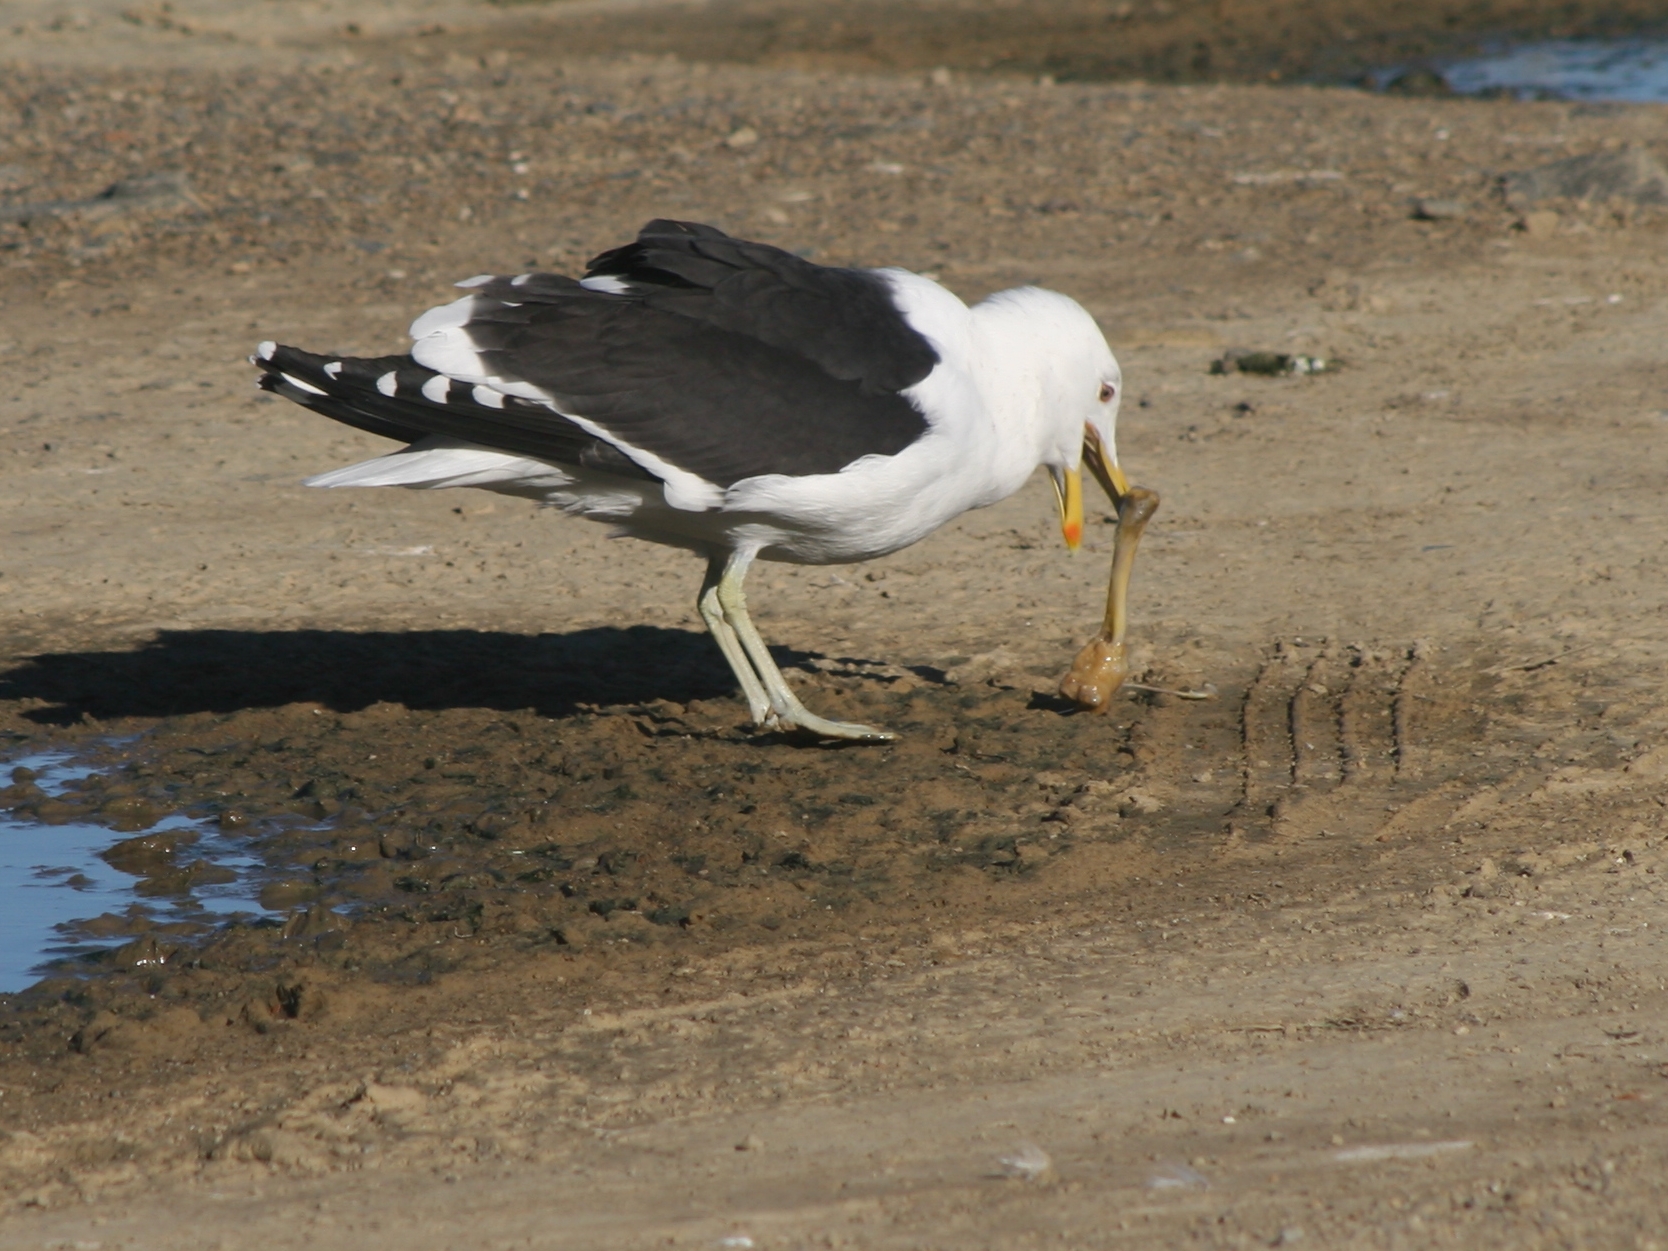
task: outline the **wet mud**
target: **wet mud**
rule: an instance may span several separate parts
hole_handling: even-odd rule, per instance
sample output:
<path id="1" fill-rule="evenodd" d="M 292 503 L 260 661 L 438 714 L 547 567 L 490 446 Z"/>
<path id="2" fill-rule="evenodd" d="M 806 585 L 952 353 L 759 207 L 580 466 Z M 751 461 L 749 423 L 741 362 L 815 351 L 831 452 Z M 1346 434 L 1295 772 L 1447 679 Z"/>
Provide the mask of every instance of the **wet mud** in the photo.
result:
<path id="1" fill-rule="evenodd" d="M 1393 796 L 1405 803 L 1471 769 L 1461 746 L 1482 728 L 1474 669 L 1443 674 L 1420 648 L 1283 643 L 1247 671 L 1214 672 L 1209 701 L 1130 690 L 1107 712 L 1085 714 L 1039 679 L 971 682 L 803 655 L 784 657 L 808 700 L 898 729 L 902 741 L 885 747 L 839 747 L 752 730 L 733 691 L 702 698 L 661 698 L 639 704 L 604 703 L 611 673 L 640 662 L 647 641 L 675 653 L 676 640 L 626 630 L 609 639 L 449 639 L 454 688 L 440 666 L 422 672 L 426 698 L 395 699 L 430 640 L 343 640 L 320 634 L 268 640 L 267 665 L 304 681 L 311 698 L 284 700 L 295 688 L 238 685 L 212 662 L 181 683 L 172 639 L 134 653 L 45 656 L 11 669 L 6 680 L 37 707 L 22 720 L 61 721 L 95 771 L 49 798 L 21 779 L 0 795 L 17 816 L 46 822 L 99 821 L 122 834 L 175 814 L 211 821 L 262 864 L 258 901 L 277 916 L 221 924 L 161 923 L 139 910 L 90 918 L 75 929 L 86 938 L 129 940 L 67 961 L 20 1003 L 103 1003 L 157 995 L 208 1006 L 254 981 L 427 985 L 442 976 L 507 968 L 530 955 L 557 958 L 599 978 L 628 953 L 794 948 L 874 925 L 918 939 L 1001 915 L 1114 901 L 1161 865 L 1179 874 L 1288 837 L 1294 805 L 1346 838 Z M 194 835 L 175 831 L 113 839 L 104 859 L 135 878 L 140 897 L 181 897 L 230 875 L 193 853 Z M 693 685 L 721 689 L 728 680 L 704 636 L 685 637 Z M 1202 686 L 1200 670 L 1149 664 L 1140 681 L 1170 688 Z M 95 695 L 75 680 L 89 669 L 104 675 Z"/>

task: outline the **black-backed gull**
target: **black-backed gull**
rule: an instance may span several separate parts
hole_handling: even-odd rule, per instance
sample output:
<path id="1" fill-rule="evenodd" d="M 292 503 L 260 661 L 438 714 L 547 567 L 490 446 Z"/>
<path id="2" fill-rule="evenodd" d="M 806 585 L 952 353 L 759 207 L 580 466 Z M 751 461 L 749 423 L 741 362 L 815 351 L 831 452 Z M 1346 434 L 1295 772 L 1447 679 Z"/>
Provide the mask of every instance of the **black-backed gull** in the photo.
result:
<path id="1" fill-rule="evenodd" d="M 1077 548 L 1083 524 L 1080 466 L 1086 464 L 1118 506 L 1131 494 L 1114 449 L 1121 385 L 1120 368 L 1092 316 L 1067 296 L 1029 286 L 995 294 L 970 308 L 936 281 L 905 270 L 830 268 L 705 225 L 656 219 L 630 243 L 594 258 L 581 280 L 545 273 L 470 278 L 466 296 L 416 318 L 410 354 L 368 359 L 319 355 L 265 341 L 254 358 L 263 388 L 347 424 L 405 443 L 403 449 L 308 479 L 312 487 L 477 487 L 533 499 L 611 525 L 620 533 L 697 552 L 708 561 L 697 607 L 741 685 L 755 725 L 860 741 L 889 741 L 890 731 L 816 717 L 791 692 L 747 612 L 742 580 L 756 558 L 814 565 L 866 560 L 907 547 L 961 513 L 1007 498 L 1043 465 L 1055 484 L 1065 542 Z"/>

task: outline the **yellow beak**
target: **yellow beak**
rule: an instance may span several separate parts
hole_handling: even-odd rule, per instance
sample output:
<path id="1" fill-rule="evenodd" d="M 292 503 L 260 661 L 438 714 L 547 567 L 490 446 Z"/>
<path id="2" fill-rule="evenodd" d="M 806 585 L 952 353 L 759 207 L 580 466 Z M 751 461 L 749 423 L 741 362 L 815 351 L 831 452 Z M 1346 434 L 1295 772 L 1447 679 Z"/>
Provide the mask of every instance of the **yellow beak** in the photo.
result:
<path id="1" fill-rule="evenodd" d="M 1083 459 L 1110 498 L 1115 510 L 1119 509 L 1123 499 L 1131 490 L 1127 479 L 1114 457 L 1109 455 L 1093 427 L 1086 425 Z"/>
<path id="2" fill-rule="evenodd" d="M 1076 551 L 1081 544 L 1083 528 L 1083 505 L 1081 476 L 1079 471 L 1068 469 L 1060 472 L 1058 477 L 1052 478 L 1060 510 L 1062 534 L 1069 550 Z"/>

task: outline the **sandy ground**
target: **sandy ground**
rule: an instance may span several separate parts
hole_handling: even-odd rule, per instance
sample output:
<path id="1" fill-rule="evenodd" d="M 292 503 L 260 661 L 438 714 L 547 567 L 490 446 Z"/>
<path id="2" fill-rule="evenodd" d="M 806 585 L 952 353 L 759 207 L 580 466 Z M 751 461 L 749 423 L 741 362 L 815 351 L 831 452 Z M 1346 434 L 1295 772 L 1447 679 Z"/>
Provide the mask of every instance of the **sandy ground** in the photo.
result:
<path id="1" fill-rule="evenodd" d="M 1615 204 L 1506 207 L 1497 177 L 1570 154 L 1661 142 L 1661 109 L 1388 98 L 1296 87 L 1114 85 L 558 54 L 562 29 L 520 12 L 406 11 L 382 34 L 366 9 L 333 9 L 190 56 L 203 34 L 132 20 L 128 52 L 95 6 L 81 27 L 32 16 L 0 98 L 1 729 L 14 755 L 54 742 L 83 748 L 108 769 L 55 802 L 19 781 L 3 800 L 53 821 L 92 813 L 130 835 L 170 811 L 216 816 L 264 858 L 283 925 L 207 934 L 114 916 L 95 923 L 124 947 L 0 1004 L 0 1245 L 25 1247 L 986 1246 L 1656 1247 L 1668 1244 L 1667 715 L 1664 711 L 1668 267 L 1663 212 Z M 263 336 L 343 353 L 395 351 L 409 317 L 478 271 L 575 266 L 653 214 L 700 218 L 838 263 L 897 263 L 932 272 L 967 298 L 1024 281 L 1069 291 L 1099 316 L 1126 369 L 1123 462 L 1165 498 L 1136 575 L 1140 670 L 1149 685 L 1216 691 L 1203 702 L 1131 691 L 1107 718 L 1069 715 L 1052 687 L 1098 619 L 1111 528 L 1101 517 L 1076 559 L 1060 548 L 1045 482 L 900 554 L 856 569 L 759 571 L 753 607 L 813 708 L 901 729 L 895 748 L 838 750 L 757 735 L 694 615 L 691 561 L 484 495 L 307 492 L 298 479 L 386 446 L 254 393 L 245 354 Z M 1323 354 L 1344 368 L 1308 379 L 1208 373 L 1235 346 Z M 149 843 L 128 861 L 158 895 L 191 890 L 190 848 Z M 83 203 L 121 178 L 186 175 L 113 200 Z M 1461 201 L 1463 216 L 1414 221 L 1416 196 Z"/>

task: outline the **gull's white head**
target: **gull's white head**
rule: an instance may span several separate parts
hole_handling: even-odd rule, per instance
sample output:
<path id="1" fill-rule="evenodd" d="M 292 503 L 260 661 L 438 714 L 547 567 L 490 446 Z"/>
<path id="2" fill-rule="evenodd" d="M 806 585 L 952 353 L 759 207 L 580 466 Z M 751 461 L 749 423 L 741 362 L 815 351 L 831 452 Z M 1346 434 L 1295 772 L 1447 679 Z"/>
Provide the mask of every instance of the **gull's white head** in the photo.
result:
<path id="1" fill-rule="evenodd" d="M 1034 388 L 1028 405 L 1040 437 L 1037 462 L 1049 469 L 1060 503 L 1062 532 L 1068 546 L 1075 549 L 1081 541 L 1083 521 L 1081 467 L 1086 464 L 1117 507 L 1130 488 L 1116 458 L 1116 420 L 1122 396 L 1121 370 L 1097 323 L 1087 310 L 1066 295 L 1038 288 L 1020 288 L 993 294 L 974 309 L 976 317 L 1002 338 L 1004 356 L 1022 355 L 1030 367 L 1024 371 L 1028 387 Z"/>

